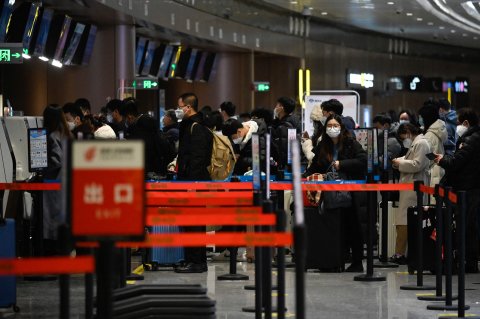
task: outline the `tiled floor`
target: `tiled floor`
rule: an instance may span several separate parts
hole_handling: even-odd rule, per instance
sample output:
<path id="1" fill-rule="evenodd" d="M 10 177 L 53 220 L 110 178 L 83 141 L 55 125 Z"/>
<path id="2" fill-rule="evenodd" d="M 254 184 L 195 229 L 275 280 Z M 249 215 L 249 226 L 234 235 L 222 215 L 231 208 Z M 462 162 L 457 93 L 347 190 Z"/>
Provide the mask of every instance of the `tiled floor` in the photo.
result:
<path id="1" fill-rule="evenodd" d="M 387 281 L 367 283 L 353 281 L 353 273 L 314 273 L 310 272 L 306 274 L 307 290 L 306 308 L 307 318 L 325 318 L 330 319 L 343 318 L 384 319 L 382 318 L 401 319 L 437 318 L 442 312 L 425 310 L 428 302 L 416 300 L 416 294 L 421 292 L 399 290 L 400 286 L 407 283 L 416 283 L 416 277 L 406 274 L 406 266 L 396 269 L 380 270 L 387 277 Z M 243 306 L 254 306 L 254 293 L 243 289 L 245 282 L 233 282 L 217 281 L 216 276 L 228 272 L 228 263 L 209 263 L 209 272 L 202 274 L 177 274 L 170 271 L 145 272 L 145 281 L 139 283 L 200 283 L 207 286 L 209 295 L 217 301 L 217 319 L 233 319 L 254 318 L 254 314 L 244 313 L 240 310 Z M 0 318 L 58 318 L 59 295 L 58 282 L 33 282 L 19 281 L 18 288 L 18 304 L 21 308 L 21 312 L 15 316 L 9 311 L 0 311 Z M 84 318 L 83 276 L 73 276 L 72 280 L 71 303 L 72 307 L 71 318 Z M 480 286 L 474 283 L 480 281 L 480 275 L 467 275 L 466 294 L 467 304 L 471 305 L 472 309 L 468 313 L 480 314 Z M 287 318 L 293 318 L 295 313 L 294 302 L 295 293 L 294 288 L 294 269 L 287 269 L 286 277 L 287 287 L 287 305 L 288 311 Z M 245 263 L 239 263 L 239 272 L 249 274 L 251 284 L 254 278 L 253 265 Z M 425 279 L 425 283 L 433 284 L 435 278 L 429 274 Z M 456 277 L 454 277 L 454 290 L 456 290 Z M 272 279 L 276 280 L 276 274 L 274 270 Z"/>

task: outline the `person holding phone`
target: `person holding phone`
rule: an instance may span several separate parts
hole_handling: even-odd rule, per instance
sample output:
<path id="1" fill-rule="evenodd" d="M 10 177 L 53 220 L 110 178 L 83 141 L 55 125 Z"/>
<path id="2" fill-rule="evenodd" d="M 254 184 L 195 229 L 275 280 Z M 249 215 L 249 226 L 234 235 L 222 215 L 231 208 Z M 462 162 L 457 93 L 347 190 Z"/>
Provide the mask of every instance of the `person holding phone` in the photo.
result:
<path id="1" fill-rule="evenodd" d="M 430 163 L 425 154 L 430 153 L 430 146 L 424 136 L 422 135 L 419 127 L 410 123 L 404 123 L 399 126 L 397 133 L 404 146 L 408 150 L 405 156 L 393 159 L 392 166 L 400 171 L 400 183 L 411 183 L 415 181 L 422 181 L 428 185 L 428 171 Z M 409 206 L 416 206 L 417 202 L 416 192 L 412 191 L 400 191 L 399 206 L 395 216 L 396 234 L 396 240 L 395 253 L 390 259 L 391 263 L 406 264 L 406 259 L 405 255 L 407 246 L 407 211 Z"/>
<path id="2" fill-rule="evenodd" d="M 447 172 L 442 180 L 442 184 L 452 187 L 454 192 L 462 190 L 467 192 L 466 240 L 465 271 L 468 273 L 478 273 L 478 233 L 477 216 L 480 206 L 480 173 L 479 169 L 480 165 L 480 133 L 479 119 L 475 111 L 469 108 L 463 108 L 458 111 L 458 121 L 464 132 L 458 139 L 454 155 L 449 155 L 435 154 L 436 157 L 434 161 Z"/>

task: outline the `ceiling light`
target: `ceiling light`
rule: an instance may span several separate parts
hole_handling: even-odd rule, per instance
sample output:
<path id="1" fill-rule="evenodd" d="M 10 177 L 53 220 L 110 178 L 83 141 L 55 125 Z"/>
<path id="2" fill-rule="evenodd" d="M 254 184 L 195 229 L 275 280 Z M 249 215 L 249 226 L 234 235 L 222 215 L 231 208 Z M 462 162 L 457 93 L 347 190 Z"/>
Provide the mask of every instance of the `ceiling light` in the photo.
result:
<path id="1" fill-rule="evenodd" d="M 31 56 L 27 54 L 23 53 L 22 52 L 22 57 L 25 59 L 31 59 Z"/>
<path id="2" fill-rule="evenodd" d="M 474 40 L 478 40 L 478 37 L 473 37 Z"/>
<path id="3" fill-rule="evenodd" d="M 59 61 L 54 59 L 54 61 L 53 59 L 51 63 L 52 65 L 53 66 L 58 68 L 62 68 L 63 66 L 63 64 Z"/>
<path id="4" fill-rule="evenodd" d="M 465 33 L 462 34 L 463 37 L 467 37 L 468 35 Z"/>
<path id="5" fill-rule="evenodd" d="M 45 62 L 48 62 L 50 60 L 48 58 L 44 56 L 40 56 L 39 59 Z"/>
<path id="6" fill-rule="evenodd" d="M 432 22 L 428 22 L 428 26 L 429 25 L 431 26 L 435 24 Z"/>
<path id="7" fill-rule="evenodd" d="M 440 27 L 438 28 L 442 30 L 446 28 L 444 26 L 440 26 Z"/>
<path id="8" fill-rule="evenodd" d="M 407 16 L 413 16 L 413 13 L 407 12 L 409 13 L 406 13 Z"/>
<path id="9" fill-rule="evenodd" d="M 290 1 L 290 4 L 297 4 L 299 2 L 295 1 Z"/>
<path id="10" fill-rule="evenodd" d="M 423 18 L 417 18 L 417 21 L 423 21 Z"/>
<path id="11" fill-rule="evenodd" d="M 386 3 L 389 5 L 394 5 L 394 2 L 390 2 L 392 1 Z"/>
<path id="12" fill-rule="evenodd" d="M 456 31 L 452 29 L 451 32 L 452 33 L 456 33 Z"/>
<path id="13" fill-rule="evenodd" d="M 326 15 L 329 13 L 325 12 L 321 12 L 321 15 L 325 16 Z"/>

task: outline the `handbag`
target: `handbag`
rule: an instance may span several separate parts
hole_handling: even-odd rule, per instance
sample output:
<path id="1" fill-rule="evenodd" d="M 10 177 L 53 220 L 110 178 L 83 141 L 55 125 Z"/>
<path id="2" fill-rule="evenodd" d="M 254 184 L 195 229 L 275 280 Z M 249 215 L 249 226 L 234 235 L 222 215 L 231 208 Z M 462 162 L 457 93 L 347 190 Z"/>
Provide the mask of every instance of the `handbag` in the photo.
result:
<path id="1" fill-rule="evenodd" d="M 315 206 L 319 206 L 322 192 L 320 191 L 306 191 L 304 194 L 304 206 L 310 207 Z M 322 174 L 318 173 L 314 173 L 306 178 L 307 181 L 323 181 L 324 179 Z"/>
<path id="2" fill-rule="evenodd" d="M 323 208 L 328 209 L 347 208 L 352 206 L 352 194 L 348 191 L 324 191 L 323 194 Z M 340 181 L 344 179 L 334 168 L 332 163 L 326 173 L 324 179 L 326 181 Z"/>

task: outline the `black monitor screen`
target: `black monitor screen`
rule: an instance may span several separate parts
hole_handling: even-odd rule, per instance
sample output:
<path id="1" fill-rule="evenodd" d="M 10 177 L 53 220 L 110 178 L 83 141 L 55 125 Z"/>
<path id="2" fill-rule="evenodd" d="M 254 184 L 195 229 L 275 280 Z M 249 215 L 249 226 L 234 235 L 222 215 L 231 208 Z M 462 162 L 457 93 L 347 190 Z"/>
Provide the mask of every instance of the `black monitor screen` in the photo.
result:
<path id="1" fill-rule="evenodd" d="M 63 59 L 63 54 L 66 42 L 69 32 L 70 27 L 72 20 L 69 16 L 66 16 L 62 25 L 59 38 L 55 49 L 54 58 L 55 60 L 60 61 Z"/>
<path id="2" fill-rule="evenodd" d="M 198 51 L 197 49 L 192 49 L 187 66 L 184 77 L 185 80 L 190 81 L 193 79 L 193 72 L 195 64 Z"/>
<path id="3" fill-rule="evenodd" d="M 152 66 L 153 56 L 154 58 L 154 53 L 156 46 L 155 42 L 149 40 L 146 52 L 142 70 L 140 74 L 144 76 L 148 75 Z"/>
<path id="4" fill-rule="evenodd" d="M 3 5 L 1 10 L 0 21 L 0 42 L 5 42 L 6 35 L 8 30 L 7 29 L 11 18 L 14 1 L 8 0 L 3 0 Z"/>
<path id="5" fill-rule="evenodd" d="M 204 73 L 205 63 L 209 54 L 208 52 L 203 52 L 201 55 L 196 71 L 195 78 L 196 81 L 200 81 L 204 79 Z"/>
<path id="6" fill-rule="evenodd" d="M 204 67 L 204 72 L 203 77 L 201 80 L 208 82 L 211 78 L 213 78 L 216 72 L 216 61 L 217 61 L 216 57 L 216 53 L 209 53 L 206 59 Z"/>
<path id="7" fill-rule="evenodd" d="M 36 26 L 39 19 L 40 11 L 40 4 L 38 3 L 32 3 L 26 25 L 24 30 L 23 39 L 23 47 L 28 50 L 30 46 L 30 44 L 33 34 L 35 27 Z M 29 54 L 29 52 L 26 53 Z"/>
<path id="8" fill-rule="evenodd" d="M 169 69 L 170 63 L 173 53 L 174 49 L 173 46 L 168 45 L 165 49 L 164 52 L 160 65 L 157 77 L 162 78 L 166 78 L 167 76 L 167 72 Z"/>
<path id="9" fill-rule="evenodd" d="M 29 171 L 33 172 L 45 170 L 48 166 L 47 145 L 47 132 L 45 128 L 34 128 L 28 129 L 29 167 Z"/>
<path id="10" fill-rule="evenodd" d="M 168 74 L 168 78 L 172 78 L 175 76 L 177 69 L 178 63 L 181 53 L 181 47 L 179 46 L 177 47 L 175 47 L 173 52 L 171 61 L 170 62 Z"/>
<path id="11" fill-rule="evenodd" d="M 44 9 L 42 16 L 42 18 L 38 35 L 34 51 L 35 56 L 43 56 L 44 54 L 46 44 L 50 27 L 53 15 L 53 10 L 49 9 Z"/>
<path id="12" fill-rule="evenodd" d="M 6 37 L 6 42 L 17 43 L 23 43 L 23 48 L 29 48 L 30 40 L 32 36 L 35 23 L 40 12 L 40 7 L 39 3 L 31 3 L 25 2 L 13 11 L 8 30 Z"/>
<path id="13" fill-rule="evenodd" d="M 141 37 L 137 39 L 136 49 L 135 58 L 135 71 L 138 76 L 140 73 L 141 67 L 145 54 L 145 47 L 147 42 L 146 38 Z"/>
<path id="14" fill-rule="evenodd" d="M 71 65 L 72 63 L 73 58 L 77 50 L 83 33 L 85 29 L 85 25 L 80 23 L 76 23 L 75 27 L 73 28 L 73 32 L 70 32 L 69 38 L 68 42 L 69 44 L 66 50 L 64 58 L 64 64 L 67 65 Z"/>
<path id="15" fill-rule="evenodd" d="M 82 65 L 88 65 L 93 52 L 94 45 L 96 37 L 97 27 L 93 25 L 91 25 L 88 37 L 86 44 L 84 53 L 82 61 Z"/>

